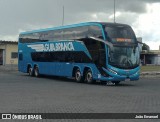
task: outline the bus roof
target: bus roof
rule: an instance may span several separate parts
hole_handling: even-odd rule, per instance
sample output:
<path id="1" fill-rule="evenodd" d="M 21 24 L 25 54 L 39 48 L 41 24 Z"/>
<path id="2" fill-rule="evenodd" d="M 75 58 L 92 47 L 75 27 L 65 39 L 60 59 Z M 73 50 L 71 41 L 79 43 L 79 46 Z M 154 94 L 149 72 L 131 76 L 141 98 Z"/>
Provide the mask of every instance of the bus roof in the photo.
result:
<path id="1" fill-rule="evenodd" d="M 123 25 L 127 26 L 129 25 L 119 23 L 115 23 L 103 22 L 87 22 L 83 23 L 75 24 L 70 25 L 62 26 L 55 27 L 43 29 L 34 30 L 30 31 L 22 32 L 19 34 L 22 35 L 34 33 L 43 32 L 47 31 L 54 30 L 62 29 L 75 27 L 89 25 Z"/>

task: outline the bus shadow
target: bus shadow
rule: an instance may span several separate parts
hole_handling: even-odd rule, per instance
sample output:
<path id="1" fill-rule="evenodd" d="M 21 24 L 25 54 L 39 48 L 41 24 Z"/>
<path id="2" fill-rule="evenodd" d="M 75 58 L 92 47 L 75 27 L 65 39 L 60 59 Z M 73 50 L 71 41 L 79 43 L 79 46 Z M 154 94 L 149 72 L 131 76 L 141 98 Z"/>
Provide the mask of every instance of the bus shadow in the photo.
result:
<path id="1" fill-rule="evenodd" d="M 114 87 L 132 87 L 137 85 L 132 83 L 133 84 L 131 84 L 127 82 L 123 82 L 117 85 L 114 84 L 110 82 L 106 83 L 108 82 L 104 83 L 100 82 L 95 82 L 91 84 L 85 83 L 86 82 L 81 82 L 77 84 L 95 85 L 101 86 Z M 48 79 L 53 81 L 54 79 L 54 81 L 63 82 L 78 83 L 73 79 L 69 78 L 60 76 L 55 76 L 45 75 L 41 75 L 37 78 L 44 79 Z M 32 77 L 28 75 L 24 74 L 19 74 L 22 76 L 34 78 L 36 77 Z"/>
<path id="2" fill-rule="evenodd" d="M 106 83 L 108 82 L 104 83 L 101 83 L 97 82 L 91 85 L 98 85 L 110 87 L 133 87 L 137 85 L 135 84 L 124 83 L 124 82 L 117 85 L 116 85 L 112 83 Z"/>
<path id="3" fill-rule="evenodd" d="M 131 84 L 127 82 L 123 82 L 117 85 L 116 85 L 112 83 L 109 83 L 105 82 L 107 83 L 95 82 L 91 84 L 89 84 L 84 82 L 80 82 L 79 84 L 94 85 L 102 86 L 115 87 L 133 87 L 137 85 L 132 83 L 133 84 Z M 57 76 L 53 76 L 41 75 L 40 78 L 48 79 L 55 80 L 59 82 L 68 82 L 77 83 L 75 80 L 70 78 Z"/>
<path id="4" fill-rule="evenodd" d="M 41 78 L 46 79 L 57 81 L 60 82 L 73 82 L 77 83 L 74 81 L 75 80 L 70 78 L 59 76 L 55 76 L 45 75 L 41 75 L 37 78 L 39 78 L 43 79 Z"/>

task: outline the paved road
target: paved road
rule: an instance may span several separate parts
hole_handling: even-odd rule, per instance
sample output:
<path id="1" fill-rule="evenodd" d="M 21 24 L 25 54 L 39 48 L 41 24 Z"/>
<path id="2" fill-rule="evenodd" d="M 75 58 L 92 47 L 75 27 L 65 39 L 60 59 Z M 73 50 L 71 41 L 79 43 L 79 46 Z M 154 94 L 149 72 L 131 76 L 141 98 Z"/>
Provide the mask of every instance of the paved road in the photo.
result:
<path id="1" fill-rule="evenodd" d="M 33 113 L 63 113 L 67 112 L 67 113 L 71 112 L 76 113 L 95 113 L 99 112 L 110 113 L 129 113 L 129 112 L 133 113 L 142 112 L 149 113 L 149 112 L 153 113 L 160 112 L 160 79 L 156 78 L 145 79 L 141 79 L 138 81 L 130 82 L 126 82 L 120 83 L 122 84 L 118 86 L 110 85 L 108 86 L 99 84 L 95 84 L 91 85 L 83 83 L 76 83 L 71 79 L 52 77 L 42 77 L 40 78 L 30 77 L 26 74 L 15 72 L 0 72 L 0 113 L 7 113 L 11 112 L 16 113 L 28 113 L 26 112 Z M 127 120 L 119 120 L 122 121 L 127 122 Z M 132 120 L 136 122 L 140 120 Z M 69 121 L 68 119 L 64 121 Z M 89 120 L 85 120 L 88 122 Z"/>

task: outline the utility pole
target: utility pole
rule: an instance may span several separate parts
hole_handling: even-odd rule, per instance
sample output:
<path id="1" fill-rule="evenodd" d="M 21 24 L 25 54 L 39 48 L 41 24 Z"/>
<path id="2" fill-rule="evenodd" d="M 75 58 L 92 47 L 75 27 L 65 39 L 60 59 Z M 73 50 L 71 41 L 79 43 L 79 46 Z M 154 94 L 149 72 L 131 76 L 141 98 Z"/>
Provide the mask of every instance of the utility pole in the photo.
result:
<path id="1" fill-rule="evenodd" d="M 63 7 L 63 12 L 62 16 L 63 14 L 62 19 L 62 27 L 64 24 L 64 5 Z"/>
<path id="2" fill-rule="evenodd" d="M 115 22 L 115 0 L 114 1 L 114 24 Z"/>

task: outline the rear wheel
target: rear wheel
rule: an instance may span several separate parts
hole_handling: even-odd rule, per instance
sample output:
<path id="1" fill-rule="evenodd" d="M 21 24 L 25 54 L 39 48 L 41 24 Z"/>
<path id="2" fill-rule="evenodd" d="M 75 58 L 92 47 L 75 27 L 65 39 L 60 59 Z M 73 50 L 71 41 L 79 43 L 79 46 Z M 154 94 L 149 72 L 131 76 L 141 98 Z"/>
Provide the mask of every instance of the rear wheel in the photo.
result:
<path id="1" fill-rule="evenodd" d="M 30 68 L 29 66 L 28 71 L 29 76 L 33 76 L 33 70 L 31 66 Z"/>
<path id="2" fill-rule="evenodd" d="M 81 73 L 79 69 L 78 68 L 75 72 L 74 77 L 75 75 L 75 81 L 78 82 L 82 82 L 82 78 Z"/>
<path id="3" fill-rule="evenodd" d="M 35 77 L 39 77 L 39 70 L 37 66 L 34 68 L 34 73 Z"/>
<path id="4" fill-rule="evenodd" d="M 92 71 L 90 69 L 86 71 L 85 75 L 85 79 L 86 83 L 90 84 L 94 82 L 93 79 Z"/>

